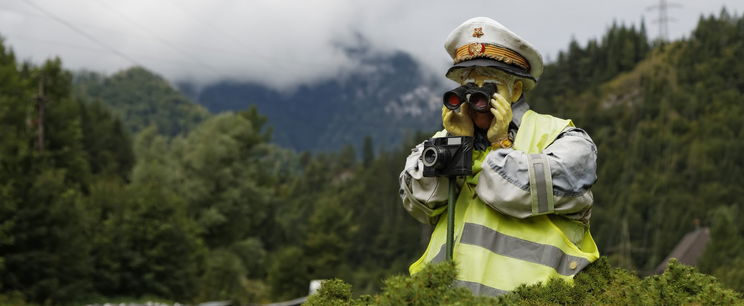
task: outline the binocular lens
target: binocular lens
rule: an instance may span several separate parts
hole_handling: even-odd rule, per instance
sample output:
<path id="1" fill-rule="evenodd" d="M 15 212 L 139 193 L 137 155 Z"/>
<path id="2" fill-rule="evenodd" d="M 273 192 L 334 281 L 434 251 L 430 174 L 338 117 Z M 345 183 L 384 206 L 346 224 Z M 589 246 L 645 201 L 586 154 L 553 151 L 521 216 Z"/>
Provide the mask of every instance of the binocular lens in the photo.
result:
<path id="1" fill-rule="evenodd" d="M 497 91 L 496 84 L 492 83 L 486 83 L 481 86 L 480 87 L 473 83 L 470 83 L 446 92 L 443 97 L 443 103 L 448 109 L 453 110 L 459 108 L 461 104 L 465 102 L 467 97 L 467 101 L 475 112 L 481 112 L 485 113 L 489 112 L 489 102 L 492 95 Z"/>
<path id="2" fill-rule="evenodd" d="M 469 102 L 475 111 L 480 112 L 487 112 L 489 108 L 489 100 L 484 93 L 480 92 L 475 92 L 477 93 L 472 93 L 469 98 Z"/>
<path id="3" fill-rule="evenodd" d="M 450 93 L 445 94 L 445 99 L 444 97 L 446 107 L 453 110 L 458 108 L 462 102 L 459 96 L 456 94 L 450 92 Z"/>

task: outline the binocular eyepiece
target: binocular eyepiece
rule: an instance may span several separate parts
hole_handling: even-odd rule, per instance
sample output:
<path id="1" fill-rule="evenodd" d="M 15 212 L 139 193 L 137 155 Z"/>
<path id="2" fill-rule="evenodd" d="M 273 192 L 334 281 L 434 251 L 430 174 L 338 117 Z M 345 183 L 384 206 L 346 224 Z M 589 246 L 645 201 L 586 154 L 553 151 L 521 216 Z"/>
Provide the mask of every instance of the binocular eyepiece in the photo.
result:
<path id="1" fill-rule="evenodd" d="M 474 110 L 478 112 L 489 112 L 489 106 L 491 97 L 497 92 L 496 83 L 485 83 L 482 87 L 478 87 L 475 83 L 469 83 L 444 93 L 443 98 L 443 102 L 444 106 L 451 110 L 456 110 L 464 103 L 467 101 Z"/>

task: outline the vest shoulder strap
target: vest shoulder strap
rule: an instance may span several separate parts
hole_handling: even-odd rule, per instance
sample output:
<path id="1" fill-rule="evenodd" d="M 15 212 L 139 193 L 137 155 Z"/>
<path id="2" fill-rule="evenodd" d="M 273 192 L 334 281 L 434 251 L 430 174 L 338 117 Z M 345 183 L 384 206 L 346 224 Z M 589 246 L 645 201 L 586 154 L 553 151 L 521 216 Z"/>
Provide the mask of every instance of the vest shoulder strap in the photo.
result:
<path id="1" fill-rule="evenodd" d="M 526 152 L 532 154 L 540 153 L 557 138 L 560 133 L 567 127 L 574 126 L 571 120 L 563 119 L 549 115 L 537 113 L 529 109 L 522 117 L 520 126 L 515 138 L 513 145 L 514 149 Z"/>

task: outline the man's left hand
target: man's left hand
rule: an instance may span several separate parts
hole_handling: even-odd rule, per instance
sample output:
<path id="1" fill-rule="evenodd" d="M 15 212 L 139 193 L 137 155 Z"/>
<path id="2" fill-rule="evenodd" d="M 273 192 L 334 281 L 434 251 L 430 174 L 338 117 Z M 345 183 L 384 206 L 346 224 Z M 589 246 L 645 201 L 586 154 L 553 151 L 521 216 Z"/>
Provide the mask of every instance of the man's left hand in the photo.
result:
<path id="1" fill-rule="evenodd" d="M 491 106 L 490 111 L 494 116 L 491 122 L 491 124 L 487 132 L 487 138 L 492 144 L 497 143 L 508 136 L 508 128 L 513 116 L 511 107 L 511 103 L 498 93 L 494 93 L 490 102 Z"/>

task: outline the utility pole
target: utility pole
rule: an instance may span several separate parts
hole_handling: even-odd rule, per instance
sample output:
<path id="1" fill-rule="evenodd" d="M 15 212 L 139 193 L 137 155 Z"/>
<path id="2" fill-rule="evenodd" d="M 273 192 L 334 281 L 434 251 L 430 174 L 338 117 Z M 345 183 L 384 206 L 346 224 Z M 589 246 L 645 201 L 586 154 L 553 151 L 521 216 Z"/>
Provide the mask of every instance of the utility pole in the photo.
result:
<path id="1" fill-rule="evenodd" d="M 44 95 L 44 80 L 43 76 L 39 78 L 38 89 L 37 95 L 34 97 L 35 103 L 36 101 L 37 115 L 36 125 L 37 131 L 37 145 L 36 143 L 37 150 L 42 151 L 44 150 L 44 125 L 45 109 L 45 105 L 48 100 Z"/>
<path id="2" fill-rule="evenodd" d="M 658 10 L 658 18 L 653 22 L 659 24 L 659 32 L 657 40 L 664 42 L 669 40 L 669 30 L 668 25 L 670 21 L 677 21 L 673 18 L 670 18 L 668 14 L 668 8 L 679 8 L 683 7 L 679 4 L 674 3 L 670 3 L 665 0 L 659 0 L 659 4 L 647 7 L 647 11 Z"/>
<path id="3" fill-rule="evenodd" d="M 621 241 L 619 246 L 620 260 L 620 266 L 631 270 L 634 266 L 632 259 L 632 253 L 633 249 L 630 237 L 629 229 L 628 225 L 627 218 L 623 218 L 622 222 L 621 231 Z"/>

